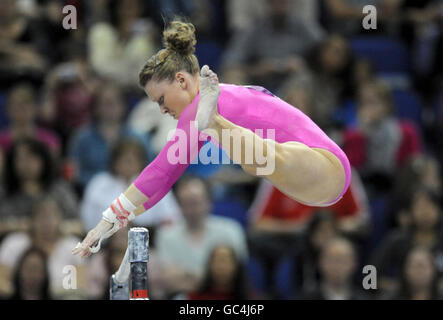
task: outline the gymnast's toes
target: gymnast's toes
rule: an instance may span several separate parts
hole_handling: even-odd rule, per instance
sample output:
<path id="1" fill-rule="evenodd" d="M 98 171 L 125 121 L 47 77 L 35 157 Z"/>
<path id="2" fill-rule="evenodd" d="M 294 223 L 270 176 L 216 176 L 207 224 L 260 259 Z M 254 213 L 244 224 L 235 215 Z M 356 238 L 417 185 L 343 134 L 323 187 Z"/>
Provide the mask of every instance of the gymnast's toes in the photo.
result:
<path id="1" fill-rule="evenodd" d="M 208 65 L 204 65 L 201 70 L 201 76 L 203 77 L 207 77 L 209 76 L 211 71 Z"/>

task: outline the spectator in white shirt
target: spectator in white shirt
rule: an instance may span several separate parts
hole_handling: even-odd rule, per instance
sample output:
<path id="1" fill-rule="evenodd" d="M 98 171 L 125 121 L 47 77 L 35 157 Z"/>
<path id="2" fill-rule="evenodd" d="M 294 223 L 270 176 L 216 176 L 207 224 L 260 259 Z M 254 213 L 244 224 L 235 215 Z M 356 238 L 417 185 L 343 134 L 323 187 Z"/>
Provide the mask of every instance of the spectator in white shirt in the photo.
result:
<path id="1" fill-rule="evenodd" d="M 138 141 L 132 138 L 125 138 L 117 143 L 112 150 L 110 158 L 109 171 L 102 172 L 95 175 L 87 185 L 81 205 L 81 219 L 86 230 L 92 229 L 98 223 L 102 217 L 102 213 L 108 208 L 110 203 L 126 189 L 143 169 L 147 162 L 147 158 L 145 150 L 142 144 Z M 134 226 L 154 226 L 166 223 L 172 223 L 181 219 L 180 209 L 171 190 L 164 198 L 146 212 L 138 216 L 132 223 Z"/>
<path id="2" fill-rule="evenodd" d="M 173 225 L 164 227 L 159 229 L 156 238 L 156 252 L 163 271 L 167 289 L 171 295 L 179 293 L 187 293 L 195 289 L 203 275 L 208 257 L 212 249 L 217 245 L 223 244 L 231 246 L 242 261 L 246 260 L 248 255 L 245 235 L 241 226 L 235 220 L 210 214 L 211 204 L 210 189 L 203 179 L 186 176 L 178 181 L 175 192 L 183 214 L 184 221 Z"/>
<path id="3" fill-rule="evenodd" d="M 65 236 L 61 227 L 62 219 L 61 211 L 56 201 L 50 197 L 46 197 L 35 202 L 32 211 L 31 228 L 29 232 L 17 232 L 11 233 L 5 237 L 0 246 L 0 288 L 3 294 L 8 294 L 12 287 L 12 276 L 16 268 L 21 257 L 29 248 L 34 247 L 43 251 L 48 256 L 49 282 L 49 289 L 52 297 L 58 299 L 63 299 L 82 298 L 82 287 L 83 263 L 80 258 L 71 254 L 71 249 L 77 244 L 80 239 L 73 236 Z M 63 281 L 66 275 L 65 266 L 75 266 L 77 277 L 79 281 L 78 286 L 78 290 L 66 290 L 63 286 Z"/>
<path id="4" fill-rule="evenodd" d="M 158 44 L 154 41 L 153 25 L 151 21 L 142 18 L 143 8 L 143 2 L 139 0 L 124 0 L 118 2 L 115 9 L 111 14 L 115 23 L 101 22 L 95 23 L 89 30 L 87 37 L 89 57 L 89 61 L 93 69 L 100 75 L 109 78 L 123 86 L 137 87 L 137 77 L 134 77 L 145 63 L 146 58 L 153 54 Z"/>

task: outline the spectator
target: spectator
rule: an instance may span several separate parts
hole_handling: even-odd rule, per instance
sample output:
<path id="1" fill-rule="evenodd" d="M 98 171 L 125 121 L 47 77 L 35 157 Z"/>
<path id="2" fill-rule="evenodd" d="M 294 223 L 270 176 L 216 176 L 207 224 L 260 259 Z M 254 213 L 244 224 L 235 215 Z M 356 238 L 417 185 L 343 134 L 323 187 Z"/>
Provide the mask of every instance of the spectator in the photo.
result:
<path id="1" fill-rule="evenodd" d="M 11 89 L 9 96 L 7 108 L 9 120 L 9 127 L 0 131 L 0 145 L 5 153 L 9 150 L 10 145 L 21 138 L 33 138 L 33 137 L 42 142 L 49 148 L 56 158 L 58 157 L 61 147 L 59 138 L 55 133 L 36 125 L 36 121 L 37 103 L 34 90 L 31 86 L 22 84 L 16 86 Z"/>
<path id="2" fill-rule="evenodd" d="M 128 233 L 130 226 L 118 231 L 115 235 L 115 237 L 111 237 L 108 242 L 105 243 L 102 254 L 99 258 L 92 259 L 91 264 L 92 268 L 88 270 L 87 274 L 88 278 L 91 282 L 87 284 L 88 288 L 88 294 L 96 299 L 100 299 L 109 300 L 109 280 L 112 274 L 116 273 L 120 266 L 128 246 Z M 151 252 L 149 252 L 150 258 L 151 260 Z"/>
<path id="3" fill-rule="evenodd" d="M 63 280 L 66 275 L 64 270 L 65 266 L 72 265 L 77 268 L 77 275 L 80 279 L 83 273 L 81 259 L 72 255 L 71 250 L 79 241 L 78 237 L 64 235 L 62 227 L 62 213 L 54 198 L 47 197 L 35 202 L 33 207 L 29 232 L 17 232 L 8 234 L 1 243 L 0 250 L 0 264 L 4 272 L 2 274 L 2 284 L 12 280 L 10 276 L 14 270 L 16 270 L 20 255 L 32 246 L 36 247 L 43 251 L 48 256 L 49 280 L 49 288 L 51 296 L 58 299 L 82 297 L 83 292 L 83 287 L 79 285 L 79 290 L 65 290 L 63 286 Z"/>
<path id="4" fill-rule="evenodd" d="M 364 17 L 363 7 L 367 5 L 374 5 L 378 4 L 378 0 L 326 0 L 324 3 L 324 21 L 326 25 L 326 29 L 331 32 L 336 32 L 348 37 L 356 35 L 360 33 L 364 30 L 361 26 L 362 21 Z"/>
<path id="5" fill-rule="evenodd" d="M 117 84 L 128 87 L 137 87 L 137 77 L 134 77 L 143 66 L 146 58 L 154 54 L 157 44 L 154 40 L 152 26 L 151 22 L 141 17 L 143 5 L 140 0 L 124 0 L 122 1 L 114 2 L 115 8 L 114 12 L 111 12 L 111 23 L 102 21 L 97 23 L 90 28 L 88 33 L 89 61 L 94 71 L 104 77 L 111 79 Z"/>
<path id="6" fill-rule="evenodd" d="M 103 251 L 90 257 L 87 267 L 87 280 L 86 284 L 87 288 L 87 297 L 94 299 L 109 299 L 109 280 L 111 275 L 117 272 L 120 266 L 127 249 L 128 241 L 128 231 L 134 225 L 130 225 L 120 230 L 104 244 Z M 149 251 L 148 274 L 147 276 L 148 280 L 149 298 L 154 300 L 165 299 L 165 273 L 162 267 L 159 263 L 155 242 L 155 232 L 149 227 Z"/>
<path id="7" fill-rule="evenodd" d="M 41 48 L 41 39 L 43 35 L 38 33 L 31 23 L 29 19 L 20 15 L 16 0 L 5 0 L 0 2 L 0 54 L 2 58 L 0 62 L 0 88 L 5 89 L 17 82 L 26 80 L 28 81 L 41 82 L 44 75 L 44 70 L 46 66 L 46 59 L 39 51 Z"/>
<path id="8" fill-rule="evenodd" d="M 86 229 L 90 230 L 101 220 L 103 211 L 107 209 L 110 203 L 123 192 L 132 183 L 135 178 L 142 170 L 148 161 L 144 147 L 137 139 L 126 138 L 117 143 L 113 148 L 111 152 L 109 170 L 104 172 L 99 173 L 93 177 L 86 187 L 80 211 L 83 223 Z M 172 190 L 166 196 L 153 207 L 133 220 L 132 223 L 137 226 L 148 226 L 153 227 L 168 223 L 172 223 L 182 218 L 180 211 Z"/>
<path id="9" fill-rule="evenodd" d="M 351 164 L 360 172 L 365 183 L 379 190 L 387 190 L 392 187 L 393 177 L 409 158 L 421 152 L 421 143 L 417 130 L 413 124 L 407 121 L 401 121 L 395 117 L 395 107 L 390 89 L 382 81 L 376 81 L 363 84 L 359 89 L 358 94 L 357 119 L 343 133 L 343 150 L 347 154 Z"/>
<path id="10" fill-rule="evenodd" d="M 326 243 L 321 249 L 318 263 L 321 279 L 317 287 L 314 291 L 304 293 L 302 298 L 310 300 L 361 300 L 365 298 L 360 289 L 353 284 L 353 277 L 358 265 L 357 255 L 351 242 L 345 239 L 337 238 Z"/>
<path id="11" fill-rule="evenodd" d="M 199 173 L 203 173 L 203 177 L 208 178 L 214 191 L 214 201 L 225 201 L 238 203 L 244 206 L 245 216 L 245 223 L 247 219 L 246 214 L 247 208 L 252 204 L 258 185 L 259 178 L 247 173 L 238 165 L 232 163 L 229 165 L 212 165 L 212 172 L 210 169 L 208 173 L 201 169 Z M 220 152 L 221 158 L 225 157 L 229 158 L 221 148 Z M 198 170 L 192 170 L 192 166 L 190 170 L 198 173 Z M 196 165 L 202 167 L 205 165 Z M 221 160 L 220 163 L 224 163 Z"/>
<path id="12" fill-rule="evenodd" d="M 227 2 L 228 20 L 228 26 L 231 32 L 234 33 L 247 30 L 253 26 L 254 22 L 266 18 L 267 0 L 230 0 Z M 289 0 L 289 9 L 291 16 L 295 15 L 300 18 L 311 24 L 313 28 L 319 28 L 318 22 L 319 20 L 319 4 L 317 1 L 305 0 Z"/>
<path id="13" fill-rule="evenodd" d="M 61 136 L 63 144 L 63 155 L 67 154 L 65 148 L 68 141 L 74 131 L 87 124 L 90 120 L 94 95 L 99 86 L 99 82 L 92 73 L 90 68 L 87 63 L 85 49 L 81 43 L 71 41 L 69 46 L 66 50 L 66 61 L 55 66 L 47 73 L 43 89 L 43 97 L 42 106 L 39 113 L 39 121 L 43 124 L 55 130 Z"/>
<path id="14" fill-rule="evenodd" d="M 256 270 L 247 268 L 256 288 L 265 287 L 262 297 L 281 298 L 292 288 L 304 299 L 361 298 L 352 282 L 339 279 L 357 279 L 360 272 L 354 273 L 360 261 L 377 266 L 380 299 L 440 299 L 443 264 L 443 233 L 441 227 L 443 140 L 443 57 L 442 0 L 116 0 L 0 0 L 0 179 L 0 242 L 0 276 L 0 294 L 2 298 L 26 299 L 59 298 L 109 299 L 109 276 L 118 268 L 127 245 L 127 229 L 103 244 L 102 250 L 77 266 L 78 289 L 67 291 L 53 286 L 54 281 L 61 285 L 60 263 L 75 265 L 80 262 L 70 257 L 70 249 L 84 232 L 84 225 L 94 225 L 107 205 L 132 181 L 134 176 L 161 150 L 177 120 L 162 116 L 157 103 L 141 97 L 142 92 L 136 82 L 139 69 L 159 45 L 158 32 L 167 20 L 178 14 L 195 25 L 199 41 L 195 51 L 200 61 L 218 71 L 221 82 L 264 86 L 314 120 L 346 153 L 353 168 L 353 178 L 348 191 L 338 204 L 322 209 L 301 205 L 236 165 L 204 164 L 202 157 L 185 172 L 199 178 L 185 178 L 156 206 L 134 220 L 136 226 L 148 226 L 150 233 L 150 260 L 147 274 L 150 299 L 232 297 L 231 293 L 220 294 L 219 289 L 234 280 L 234 265 L 244 265 L 249 250 L 264 272 L 262 279 L 256 279 Z M 382 41 L 375 51 L 395 49 L 383 39 L 407 51 L 408 74 L 377 74 L 376 63 L 353 53 L 354 39 L 374 35 Z M 403 115 L 414 117 L 403 105 L 397 105 L 409 87 L 422 105 L 420 127 L 404 120 Z M 377 10 L 377 30 L 365 30 L 362 26 L 363 6 L 375 5 Z M 67 30 L 62 26 L 64 5 L 76 6 L 77 30 Z M 247 238 L 237 223 L 221 217 L 225 209 L 248 230 Z M 338 236 L 352 241 L 353 250 L 346 244 L 329 245 Z M 283 274 L 289 275 L 294 284 L 281 284 Z M 43 254 L 39 250 L 45 251 L 48 268 L 45 278 Z M 336 258 L 344 263 L 341 271 L 334 268 Z M 37 216 L 48 224 L 42 228 L 36 220 Z M 20 275 L 19 285 L 14 283 L 14 274 Z M 210 156 L 206 144 L 201 155 Z M 380 76 L 393 86 L 388 88 L 381 80 Z M 226 160 L 226 154 L 220 153 L 220 160 Z"/>
<path id="15" fill-rule="evenodd" d="M 279 96 L 288 103 L 297 108 L 312 119 L 316 123 L 322 128 L 322 118 L 317 109 L 316 98 L 315 98 L 317 93 L 314 91 L 313 84 L 309 76 L 304 76 L 306 75 L 301 76 L 297 74 L 293 77 L 289 78 L 282 86 L 279 91 Z"/>
<path id="16" fill-rule="evenodd" d="M 84 18 L 85 26 L 88 31 L 94 24 L 102 22 L 111 22 L 111 9 L 112 5 L 116 2 L 112 0 L 101 0 L 92 2 L 85 0 L 73 0 L 81 4 L 80 5 L 84 11 Z"/>
<path id="17" fill-rule="evenodd" d="M 208 1 L 204 0 L 167 0 L 165 1 L 153 2 L 153 8 L 155 11 L 154 19 L 156 20 L 158 26 L 162 27 L 165 21 L 160 21 L 160 17 L 167 20 L 171 20 L 176 16 L 186 16 L 189 20 L 196 28 L 198 31 L 199 37 L 203 37 L 208 38 L 212 36 L 211 32 L 218 27 L 214 24 L 220 21 L 221 12 L 217 15 L 214 14 L 217 2 L 212 0 Z M 218 41 L 220 39 L 214 39 Z"/>
<path id="18" fill-rule="evenodd" d="M 78 219 L 77 206 L 77 198 L 68 184 L 57 177 L 54 163 L 49 151 L 44 144 L 33 139 L 26 138 L 18 141 L 12 145 L 6 157 L 4 176 L 5 185 L 4 183 L 3 197 L 0 207 L 0 216 L 2 220 L 2 233 L 15 230 L 14 224 L 18 223 L 17 227 L 21 228 L 21 221 L 25 221 L 29 220 L 32 205 L 34 200 L 45 195 L 50 195 L 57 203 L 64 218 L 74 220 Z M 12 227 L 12 230 L 7 228 Z M 12 225 L 8 226 L 10 222 Z"/>
<path id="19" fill-rule="evenodd" d="M 107 258 L 108 250 L 104 245 L 103 250 L 92 256 L 84 262 L 85 277 L 84 286 L 84 298 L 90 300 L 109 300 L 109 283 L 111 274 L 109 272 L 108 267 L 108 263 Z"/>
<path id="20" fill-rule="evenodd" d="M 252 298 L 249 290 L 245 271 L 242 263 L 238 258 L 233 248 L 229 246 L 221 245 L 213 248 L 207 262 L 205 274 L 198 290 L 190 294 L 188 298 L 191 300 L 246 300 Z"/>
<path id="21" fill-rule="evenodd" d="M 106 245 L 107 252 L 106 259 L 106 265 L 108 269 L 108 274 L 112 274 L 116 272 L 119 268 L 123 259 L 128 243 L 128 232 L 131 226 L 120 230 L 119 230 L 115 239 L 110 239 Z"/>
<path id="22" fill-rule="evenodd" d="M 263 19 L 266 15 L 266 0 L 227 0 L 228 24 L 229 30 L 233 35 L 237 32 L 243 32 L 248 30 L 253 27 L 254 23 L 260 19 Z"/>
<path id="23" fill-rule="evenodd" d="M 163 25 L 164 21 L 161 17 L 168 19 L 170 19 L 177 15 L 181 15 L 189 17 L 196 11 L 196 2 L 199 1 L 192 0 L 188 1 L 184 0 L 167 0 L 159 2 L 155 1 L 152 1 L 152 8 L 155 12 L 155 16 L 154 18 L 159 27 Z"/>
<path id="24" fill-rule="evenodd" d="M 408 211 L 408 206 L 409 200 L 412 196 L 417 186 L 422 186 L 434 191 L 437 194 L 441 194 L 442 190 L 440 163 L 432 156 L 423 154 L 412 157 L 405 165 L 396 177 L 395 180 L 393 191 L 392 211 L 395 224 L 396 225 L 407 228 L 410 223 L 411 217 Z"/>
<path id="25" fill-rule="evenodd" d="M 435 258 L 432 253 L 428 249 L 421 247 L 413 247 L 406 256 L 406 260 L 403 267 L 397 289 L 391 294 L 385 296 L 386 299 L 395 300 L 441 300 L 442 298 L 440 288 L 441 290 L 441 284 L 435 264 Z"/>
<path id="26" fill-rule="evenodd" d="M 295 279 L 297 290 L 300 292 L 310 292 L 315 290 L 319 286 L 318 282 L 320 278 L 320 273 L 318 267 L 318 261 L 322 248 L 333 239 L 341 235 L 340 234 L 336 220 L 333 214 L 327 210 L 320 210 L 314 213 L 307 226 L 307 227 L 301 235 L 296 263 Z"/>
<path id="27" fill-rule="evenodd" d="M 109 284 L 112 274 L 116 273 L 120 266 L 128 246 L 128 232 L 132 225 L 131 225 L 118 231 L 116 234 L 103 244 L 102 250 L 95 254 L 85 261 L 85 275 L 86 279 L 85 284 L 85 294 L 87 299 L 104 300 L 110 300 L 109 291 L 110 289 Z M 152 243 L 152 236 L 150 232 L 149 264 L 148 273 L 149 288 L 150 298 L 152 298 L 152 293 L 151 280 L 149 274 L 151 273 Z"/>
<path id="28" fill-rule="evenodd" d="M 77 182 L 81 187 L 85 186 L 95 174 L 106 170 L 109 162 L 109 151 L 121 138 L 128 137 L 133 137 L 140 140 L 144 144 L 146 152 L 149 154 L 150 150 L 148 138 L 142 137 L 132 131 L 125 123 L 125 115 L 126 107 L 124 98 L 120 88 L 111 83 L 105 83 L 98 91 L 95 103 L 93 109 L 93 118 L 92 123 L 79 130 L 74 136 L 71 142 L 70 148 L 70 157 L 75 169 Z"/>
<path id="29" fill-rule="evenodd" d="M 72 32 L 72 30 L 64 28 L 63 20 L 65 16 L 63 9 L 64 3 L 68 2 L 70 5 L 69 1 L 49 0 L 39 1 L 39 8 L 35 11 L 37 16 L 33 19 L 35 22 L 35 28 L 37 28 L 39 34 L 44 35 L 44 36 L 40 43 L 42 55 L 48 60 L 49 65 L 53 66 L 63 61 L 66 49 L 70 42 L 76 41 L 76 37 L 78 38 L 84 32 L 81 23 L 81 11 L 78 5 L 75 7 L 78 11 L 77 27 L 76 32 Z"/>
<path id="30" fill-rule="evenodd" d="M 436 96 L 435 107 L 435 134 L 436 140 L 433 144 L 435 149 L 436 155 L 441 163 L 443 163 L 443 76 L 440 82 L 440 93 Z M 443 48 L 443 38 L 442 40 L 442 50 Z M 442 66 L 442 75 L 443 73 L 443 64 Z"/>
<path id="31" fill-rule="evenodd" d="M 300 109 L 307 114 L 322 128 L 329 131 L 334 127 L 341 124 L 341 120 L 335 113 L 343 113 L 342 106 L 350 99 L 354 98 L 356 89 L 360 83 L 372 80 L 374 72 L 370 63 L 366 60 L 355 58 L 350 49 L 348 41 L 339 34 L 331 34 L 311 50 L 308 60 L 308 64 L 309 68 L 305 67 L 298 72 L 294 74 L 284 83 L 280 89 L 280 96 L 287 102 Z"/>
<path id="32" fill-rule="evenodd" d="M 223 68 L 224 72 L 222 76 L 225 82 L 238 83 L 251 83 L 263 86 L 272 91 L 279 88 L 288 75 L 303 69 L 304 62 L 303 57 L 322 37 L 322 31 L 314 29 L 303 20 L 291 15 L 289 8 L 291 3 L 287 0 L 267 0 L 267 11 L 269 15 L 265 19 L 256 21 L 254 26 L 245 31 L 235 35 L 223 58 Z"/>
<path id="33" fill-rule="evenodd" d="M 353 73 L 355 62 L 347 40 L 342 36 L 338 34 L 331 34 L 316 47 L 314 49 L 309 64 L 312 71 L 311 87 L 314 93 L 314 101 L 316 108 L 317 119 L 318 123 L 321 127 L 328 128 L 333 125 L 332 116 L 339 106 L 352 96 L 352 92 L 354 82 Z"/>
<path id="34" fill-rule="evenodd" d="M 5 156 L 4 152 L 3 152 L 0 147 L 0 181 L 4 181 L 4 174 L 5 160 Z"/>
<path id="35" fill-rule="evenodd" d="M 49 289 L 49 273 L 47 264 L 48 264 L 46 253 L 39 249 L 31 247 L 24 252 L 17 263 L 17 268 L 16 268 L 13 280 L 14 286 L 14 293 L 10 299 L 13 300 L 51 300 L 51 297 Z"/>
<path id="36" fill-rule="evenodd" d="M 376 76 L 376 71 L 373 64 L 370 60 L 366 58 L 358 57 L 354 62 L 352 70 L 352 83 L 350 88 L 351 94 L 355 94 L 355 92 L 362 84 L 370 82 L 375 80 Z"/>
<path id="37" fill-rule="evenodd" d="M 244 233 L 239 224 L 227 218 L 210 215 L 210 190 L 202 180 L 194 177 L 185 177 L 176 184 L 176 195 L 183 214 L 184 222 L 160 228 L 156 237 L 158 257 L 162 264 L 169 287 L 169 294 L 180 293 L 188 293 L 195 290 L 197 285 L 203 276 L 206 261 L 213 247 L 219 244 L 226 244 L 232 246 L 241 261 L 245 261 L 247 257 L 247 247 Z"/>
<path id="38" fill-rule="evenodd" d="M 410 202 L 408 207 L 411 223 L 407 228 L 403 228 L 391 231 L 382 242 L 380 246 L 375 252 L 373 258 L 373 263 L 377 268 L 379 277 L 380 289 L 385 290 L 392 289 L 396 277 L 400 274 L 401 264 L 405 259 L 407 253 L 413 245 L 419 245 L 424 247 L 431 251 L 435 256 L 437 260 L 437 270 L 440 272 L 443 268 L 440 262 L 443 256 L 443 252 L 442 243 L 443 235 L 441 227 L 441 218 L 440 197 L 435 192 L 424 187 L 419 187 L 410 198 Z"/>
<path id="39" fill-rule="evenodd" d="M 150 100 L 146 97 L 139 101 L 131 111 L 128 117 L 128 124 L 132 130 L 141 135 L 149 135 L 151 138 L 153 152 L 157 155 L 167 142 L 168 133 L 175 130 L 178 121 L 171 117 L 165 117 L 161 112 L 158 104 Z"/>
<path id="40" fill-rule="evenodd" d="M 267 182 L 263 180 L 256 196 L 255 202 L 250 210 L 251 216 L 249 236 L 251 255 L 255 256 L 265 266 L 265 277 L 268 286 L 266 292 L 272 292 L 273 276 L 280 261 L 285 257 L 295 256 L 300 243 L 300 237 L 307 225 L 316 213 L 317 208 L 301 204 L 289 198 Z M 353 172 L 351 184 L 348 190 L 340 201 L 327 209 L 335 218 L 338 230 L 344 235 L 361 242 L 365 240 L 370 230 L 369 213 L 367 199 L 364 188 L 357 173 Z M 297 286 L 301 285 L 302 278 L 297 273 L 293 275 L 298 281 Z"/>

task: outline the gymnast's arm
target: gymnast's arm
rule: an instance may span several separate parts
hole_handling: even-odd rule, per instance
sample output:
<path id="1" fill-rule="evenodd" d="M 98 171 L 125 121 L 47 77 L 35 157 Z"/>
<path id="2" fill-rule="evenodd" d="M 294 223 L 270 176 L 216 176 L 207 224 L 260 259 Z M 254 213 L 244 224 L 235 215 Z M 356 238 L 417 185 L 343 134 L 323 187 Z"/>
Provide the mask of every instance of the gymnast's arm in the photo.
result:
<path id="1" fill-rule="evenodd" d="M 204 142 L 202 141 L 191 141 L 189 131 L 191 123 L 187 120 L 184 126 L 179 124 L 177 128 L 182 130 L 176 132 L 173 137 L 166 145 L 155 159 L 149 164 L 129 187 L 117 199 L 113 201 L 109 208 L 103 212 L 103 217 L 96 227 L 90 231 L 82 243 L 72 250 L 72 254 L 79 254 L 82 256 L 89 256 L 91 252 L 90 248 L 96 246 L 99 240 L 109 237 L 123 227 L 127 226 L 136 216 L 141 214 L 154 205 L 163 198 L 189 165 L 192 159 L 196 157 Z"/>

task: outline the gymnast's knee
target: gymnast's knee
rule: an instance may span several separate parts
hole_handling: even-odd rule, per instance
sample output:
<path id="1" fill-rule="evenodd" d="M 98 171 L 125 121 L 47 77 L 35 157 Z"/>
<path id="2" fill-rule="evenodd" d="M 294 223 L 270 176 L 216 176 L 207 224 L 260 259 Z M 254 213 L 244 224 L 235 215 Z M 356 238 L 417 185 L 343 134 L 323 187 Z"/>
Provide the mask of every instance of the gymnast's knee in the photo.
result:
<path id="1" fill-rule="evenodd" d="M 345 183 L 345 181 L 341 179 L 338 174 L 337 178 L 331 177 L 328 180 L 330 181 L 318 184 L 318 189 L 320 192 L 318 192 L 319 197 L 316 199 L 312 199 L 312 205 L 322 207 L 326 207 L 336 203 L 336 202 L 343 191 Z M 320 190 L 325 190 L 322 193 Z"/>
<path id="2" fill-rule="evenodd" d="M 341 191 L 337 192 L 333 192 L 326 195 L 325 194 L 315 193 L 308 195 L 299 195 L 296 197 L 294 197 L 295 200 L 305 205 L 316 207 L 327 207 L 332 205 L 336 203 L 340 194 L 343 192 Z"/>

